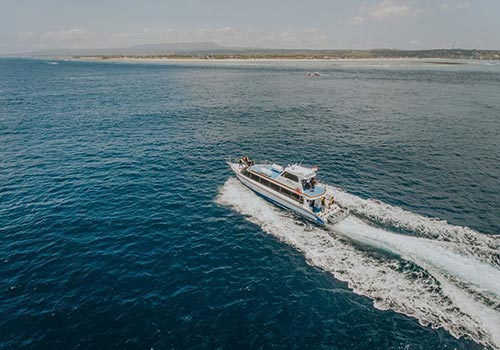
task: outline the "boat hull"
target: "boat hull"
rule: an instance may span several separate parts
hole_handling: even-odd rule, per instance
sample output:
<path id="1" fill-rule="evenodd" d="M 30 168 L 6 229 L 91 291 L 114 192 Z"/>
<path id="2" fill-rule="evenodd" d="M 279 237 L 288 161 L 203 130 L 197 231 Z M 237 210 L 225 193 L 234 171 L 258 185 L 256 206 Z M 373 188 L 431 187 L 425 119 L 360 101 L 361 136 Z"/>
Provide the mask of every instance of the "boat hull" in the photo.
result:
<path id="1" fill-rule="evenodd" d="M 284 196 L 275 193 L 271 190 L 257 182 L 241 174 L 240 169 L 238 164 L 228 163 L 240 182 L 257 194 L 268 201 L 284 209 L 292 212 L 297 215 L 310 221 L 316 224 L 321 226 L 325 225 L 325 221 L 321 218 L 309 211 L 300 206 L 298 203 L 296 204 L 289 199 Z"/>

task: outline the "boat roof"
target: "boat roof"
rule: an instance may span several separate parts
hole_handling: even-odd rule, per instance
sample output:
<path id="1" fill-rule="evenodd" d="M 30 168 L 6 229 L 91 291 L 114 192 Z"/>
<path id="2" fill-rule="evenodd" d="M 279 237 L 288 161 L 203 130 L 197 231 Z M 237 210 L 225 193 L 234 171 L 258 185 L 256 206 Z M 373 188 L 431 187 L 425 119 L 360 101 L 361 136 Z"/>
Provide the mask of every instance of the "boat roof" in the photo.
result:
<path id="1" fill-rule="evenodd" d="M 274 180 L 277 180 L 278 183 L 282 183 L 277 178 L 280 176 L 281 172 L 280 172 L 270 164 L 257 164 L 250 167 L 250 171 L 251 170 L 255 172 L 266 176 Z M 291 165 L 283 170 L 298 176 L 300 180 L 301 179 L 308 179 L 316 175 L 315 169 L 303 167 L 299 165 Z M 303 192 L 306 196 L 313 197 L 324 194 L 325 190 L 324 186 L 318 184 L 314 188 L 304 189 Z"/>
<path id="2" fill-rule="evenodd" d="M 290 165 L 285 168 L 285 171 L 292 174 L 296 175 L 300 179 L 308 179 L 316 176 L 316 172 L 314 168 L 310 168 L 304 167 L 300 165 L 294 164 L 296 165 Z"/>
<path id="3" fill-rule="evenodd" d="M 280 172 L 275 169 L 270 165 L 264 164 L 258 164 L 252 166 L 251 169 L 259 173 L 267 176 L 273 179 L 276 179 L 280 174 Z"/>
<path id="4" fill-rule="evenodd" d="M 300 179 L 308 179 L 312 177 L 316 176 L 316 172 L 314 168 L 310 168 L 304 167 L 300 165 L 289 165 L 283 170 L 289 173 L 295 175 Z M 257 172 L 265 175 L 274 179 L 275 179 L 282 173 L 279 171 L 270 165 L 266 164 L 256 164 L 251 167 L 251 169 Z"/>

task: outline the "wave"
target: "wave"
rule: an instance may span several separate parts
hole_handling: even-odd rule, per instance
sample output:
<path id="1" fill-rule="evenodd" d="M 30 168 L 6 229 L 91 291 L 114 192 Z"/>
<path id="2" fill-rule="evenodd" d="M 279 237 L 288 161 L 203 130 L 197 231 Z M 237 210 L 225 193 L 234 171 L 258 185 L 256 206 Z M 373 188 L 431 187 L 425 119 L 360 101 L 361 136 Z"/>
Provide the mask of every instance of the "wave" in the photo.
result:
<path id="1" fill-rule="evenodd" d="M 499 237 L 485 235 L 468 228 L 450 225 L 444 221 L 427 218 L 375 200 L 365 200 L 333 187 L 327 187 L 340 203 L 350 208 L 353 214 L 328 230 L 306 224 L 255 195 L 234 178 L 229 178 L 220 190 L 215 202 L 232 208 L 273 236 L 301 251 L 309 263 L 332 273 L 336 278 L 346 282 L 355 293 L 367 296 L 373 300 L 374 306 L 380 309 L 390 309 L 414 317 L 423 325 L 429 325 L 434 328 L 443 327 L 456 337 L 467 336 L 479 343 L 500 350 L 500 271 L 498 267 Z"/>

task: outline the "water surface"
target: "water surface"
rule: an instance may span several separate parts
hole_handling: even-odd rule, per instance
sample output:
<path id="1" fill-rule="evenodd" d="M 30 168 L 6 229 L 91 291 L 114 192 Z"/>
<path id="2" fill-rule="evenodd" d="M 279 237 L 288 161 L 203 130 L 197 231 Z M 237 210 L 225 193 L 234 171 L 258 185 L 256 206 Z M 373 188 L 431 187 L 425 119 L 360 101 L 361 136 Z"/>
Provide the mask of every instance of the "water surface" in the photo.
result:
<path id="1" fill-rule="evenodd" d="M 471 64 L 446 66 L 359 62 L 301 62 L 148 64 L 65 62 L 53 65 L 41 60 L 1 59 L 0 64 L 0 310 L 0 348 L 159 349 L 257 349 L 475 349 L 500 347 L 498 323 L 500 292 L 494 282 L 500 268 L 500 215 L 500 65 Z M 236 183 L 223 161 L 225 155 L 243 155 L 285 163 L 298 162 L 320 166 L 320 178 L 355 214 L 332 234 L 306 225 L 260 200 Z M 307 76 L 308 70 L 321 72 L 319 77 Z"/>

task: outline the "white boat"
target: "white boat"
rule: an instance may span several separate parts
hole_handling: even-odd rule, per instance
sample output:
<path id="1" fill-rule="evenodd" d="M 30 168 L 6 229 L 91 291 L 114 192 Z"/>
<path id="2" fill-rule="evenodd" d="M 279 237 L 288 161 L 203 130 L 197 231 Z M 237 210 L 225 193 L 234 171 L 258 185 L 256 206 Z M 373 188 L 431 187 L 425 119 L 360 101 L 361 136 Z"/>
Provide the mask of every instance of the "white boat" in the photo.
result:
<path id="1" fill-rule="evenodd" d="M 288 166 L 284 168 L 280 165 L 269 163 L 256 164 L 246 157 L 235 161 L 228 160 L 227 163 L 240 181 L 250 189 L 267 200 L 308 220 L 322 226 L 328 223 L 333 224 L 337 223 L 349 214 L 348 209 L 339 205 L 331 195 L 327 194 L 326 187 L 319 183 L 316 178 L 317 167 L 309 168 L 297 164 Z"/>

